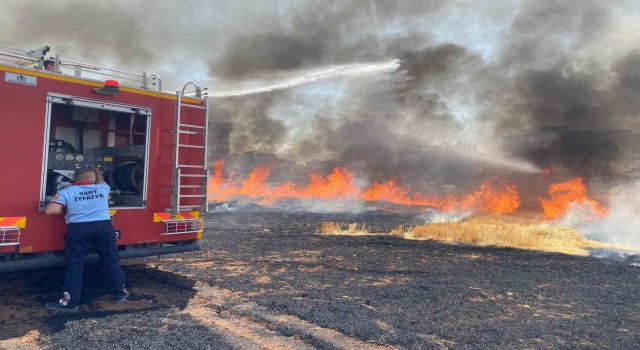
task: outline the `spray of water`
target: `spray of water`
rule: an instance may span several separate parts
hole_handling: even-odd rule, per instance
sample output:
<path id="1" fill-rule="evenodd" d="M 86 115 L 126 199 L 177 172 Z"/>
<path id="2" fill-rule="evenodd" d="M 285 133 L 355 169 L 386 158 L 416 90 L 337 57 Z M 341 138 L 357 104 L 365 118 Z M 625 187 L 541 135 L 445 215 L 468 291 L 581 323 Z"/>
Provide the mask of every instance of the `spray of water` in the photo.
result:
<path id="1" fill-rule="evenodd" d="M 368 63 L 332 66 L 319 70 L 315 70 L 308 74 L 268 86 L 259 88 L 229 91 L 212 92 L 208 93 L 210 97 L 222 97 L 237 96 L 261 93 L 290 88 L 296 86 L 311 83 L 316 81 L 348 75 L 357 75 L 384 72 L 388 72 L 396 70 L 400 65 L 400 60 L 396 60 L 377 63 Z"/>

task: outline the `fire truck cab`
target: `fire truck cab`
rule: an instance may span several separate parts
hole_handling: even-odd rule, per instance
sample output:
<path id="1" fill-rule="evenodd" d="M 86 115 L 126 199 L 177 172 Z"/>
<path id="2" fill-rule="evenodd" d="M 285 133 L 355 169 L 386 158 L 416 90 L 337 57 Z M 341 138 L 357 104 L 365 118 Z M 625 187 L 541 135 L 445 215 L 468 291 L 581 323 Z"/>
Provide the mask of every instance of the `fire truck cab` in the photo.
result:
<path id="1" fill-rule="evenodd" d="M 64 264 L 64 237 L 66 226 L 63 216 L 46 216 L 43 210 L 59 189 L 72 185 L 75 168 L 91 166 L 101 169 L 111 189 L 109 200 L 111 219 L 116 230 L 117 244 L 121 258 L 138 257 L 196 250 L 203 231 L 202 214 L 206 211 L 208 103 L 201 87 L 191 81 L 175 93 L 161 92 L 161 79 L 156 75 L 138 74 L 51 57 L 55 63 L 53 72 L 45 70 L 43 64 L 49 50 L 47 46 L 34 50 L 26 50 L 0 45 L 0 122 L 0 165 L 0 272 L 44 267 Z M 88 261 L 96 259 L 96 255 L 89 255 Z"/>

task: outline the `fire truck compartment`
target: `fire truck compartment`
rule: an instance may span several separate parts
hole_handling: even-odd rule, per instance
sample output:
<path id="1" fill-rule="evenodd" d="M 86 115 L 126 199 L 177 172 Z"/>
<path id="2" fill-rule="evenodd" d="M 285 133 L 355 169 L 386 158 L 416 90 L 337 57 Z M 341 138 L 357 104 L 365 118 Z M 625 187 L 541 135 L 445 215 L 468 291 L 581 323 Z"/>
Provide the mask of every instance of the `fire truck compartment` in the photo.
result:
<path id="1" fill-rule="evenodd" d="M 72 184 L 74 169 L 91 166 L 101 169 L 107 182 L 111 187 L 109 205 L 113 208 L 143 208 L 146 204 L 148 157 L 149 131 L 151 112 L 149 108 L 112 103 L 76 97 L 50 94 L 48 98 L 48 123 L 46 148 L 44 152 L 46 158 L 41 204 L 45 205 L 52 199 L 56 192 Z"/>

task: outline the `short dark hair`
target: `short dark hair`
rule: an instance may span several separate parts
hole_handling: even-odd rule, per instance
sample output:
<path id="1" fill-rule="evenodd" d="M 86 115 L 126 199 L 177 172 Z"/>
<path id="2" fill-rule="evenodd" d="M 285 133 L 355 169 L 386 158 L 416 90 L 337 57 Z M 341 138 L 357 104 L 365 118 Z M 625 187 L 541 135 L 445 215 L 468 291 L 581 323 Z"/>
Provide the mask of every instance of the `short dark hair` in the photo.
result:
<path id="1" fill-rule="evenodd" d="M 77 178 L 89 173 L 94 173 L 94 170 L 90 168 L 84 167 L 80 168 L 77 168 L 75 171 L 74 176 L 74 180 L 77 179 Z"/>
<path id="2" fill-rule="evenodd" d="M 54 60 L 46 59 L 48 60 L 44 60 L 43 64 L 43 68 L 44 67 L 46 68 L 48 65 L 55 64 L 55 61 Z"/>

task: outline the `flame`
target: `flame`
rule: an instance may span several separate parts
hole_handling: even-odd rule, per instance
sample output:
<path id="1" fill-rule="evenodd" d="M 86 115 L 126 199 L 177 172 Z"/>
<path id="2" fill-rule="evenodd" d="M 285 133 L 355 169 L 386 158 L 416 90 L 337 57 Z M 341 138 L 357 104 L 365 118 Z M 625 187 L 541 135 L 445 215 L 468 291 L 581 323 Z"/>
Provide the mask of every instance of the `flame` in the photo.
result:
<path id="1" fill-rule="evenodd" d="M 225 169 L 224 164 L 224 160 L 219 160 L 214 163 L 214 172 L 213 176 L 210 176 L 208 180 L 208 194 L 209 200 L 222 202 L 224 201 L 228 201 L 230 196 L 240 191 L 240 187 L 234 185 L 232 182 L 233 175 L 232 177 L 231 175 L 225 183 L 224 176 Z"/>
<path id="2" fill-rule="evenodd" d="M 262 204 L 267 204 L 277 199 L 284 198 L 312 198 L 325 199 L 357 197 L 361 190 L 354 186 L 353 174 L 343 167 L 335 168 L 326 178 L 320 174 L 314 173 L 309 176 L 309 183 L 305 188 L 292 183 L 282 183 L 274 187 L 268 186 L 266 182 L 274 165 L 261 165 L 254 167 L 240 186 L 235 185 L 231 178 L 224 182 L 224 161 L 216 161 L 214 165 L 214 175 L 209 179 L 208 188 L 210 194 L 209 199 L 216 201 L 229 201 L 233 197 L 242 196 L 255 199 L 259 199 Z"/>
<path id="3" fill-rule="evenodd" d="M 345 168 L 343 167 L 338 167 L 333 169 L 332 173 L 325 178 L 316 173 L 310 175 L 310 181 L 308 186 L 302 192 L 302 198 L 320 198 L 324 199 L 339 198 L 347 198 L 355 196 L 361 191 L 353 185 L 354 175 Z"/>
<path id="4" fill-rule="evenodd" d="M 317 173 L 310 174 L 308 184 L 303 187 L 293 183 L 283 183 L 271 186 L 266 182 L 274 165 L 262 165 L 254 167 L 245 180 L 239 185 L 233 183 L 232 177 L 224 181 L 224 161 L 216 161 L 214 165 L 214 174 L 209 180 L 208 187 L 210 195 L 209 199 L 215 201 L 228 201 L 233 199 L 248 202 L 257 202 L 261 204 L 268 204 L 282 198 L 313 199 L 343 199 L 358 200 L 368 202 L 384 202 L 407 206 L 414 206 L 435 208 L 442 211 L 460 210 L 487 213 L 503 214 L 515 211 L 520 206 L 520 196 L 515 186 L 499 180 L 488 181 L 481 185 L 479 190 L 467 195 L 461 196 L 450 195 L 442 197 L 429 197 L 417 192 L 413 193 L 411 187 L 398 185 L 394 179 L 386 182 L 375 182 L 368 188 L 364 189 L 357 187 L 354 183 L 354 174 L 345 167 L 336 167 L 327 177 Z"/>
<path id="5" fill-rule="evenodd" d="M 581 177 L 577 177 L 564 182 L 551 185 L 548 192 L 551 198 L 547 199 L 540 197 L 538 199 L 543 209 L 545 221 L 555 221 L 559 220 L 565 216 L 569 208 L 572 203 L 586 203 L 590 204 L 594 211 L 597 219 L 607 214 L 607 209 L 602 206 L 598 201 L 588 198 L 586 194 L 587 188 Z"/>
<path id="6" fill-rule="evenodd" d="M 515 185 L 500 181 L 495 179 L 494 183 L 490 182 L 486 182 L 481 185 L 479 190 L 465 197 L 463 203 L 463 207 L 474 209 L 486 213 L 503 214 L 513 212 L 520 206 L 521 200 L 520 195 Z"/>
<path id="7" fill-rule="evenodd" d="M 255 167 L 252 172 L 248 175 L 247 179 L 242 182 L 242 186 L 239 194 L 250 197 L 254 197 L 258 198 L 268 196 L 268 189 L 265 183 L 266 180 L 269 176 L 273 167 L 272 165 L 261 165 Z"/>
<path id="8" fill-rule="evenodd" d="M 409 197 L 410 188 L 397 185 L 394 180 L 390 180 L 386 183 L 374 182 L 370 188 L 364 191 L 361 196 L 361 199 L 365 201 L 384 201 L 396 204 L 407 205 L 412 205 L 416 203 Z"/>
<path id="9" fill-rule="evenodd" d="M 414 205 L 432 207 L 444 211 L 461 210 L 487 213 L 502 214 L 513 212 L 519 207 L 521 200 L 515 185 L 505 183 L 497 180 L 495 182 L 503 189 L 499 189 L 490 181 L 483 183 L 478 191 L 460 198 L 454 195 L 450 195 L 443 198 L 431 197 L 427 197 L 417 192 L 413 197 L 410 195 L 411 189 L 407 186 L 398 186 L 393 179 L 385 183 L 375 183 L 363 193 L 361 199 L 365 201 L 384 201 L 404 205 Z"/>

